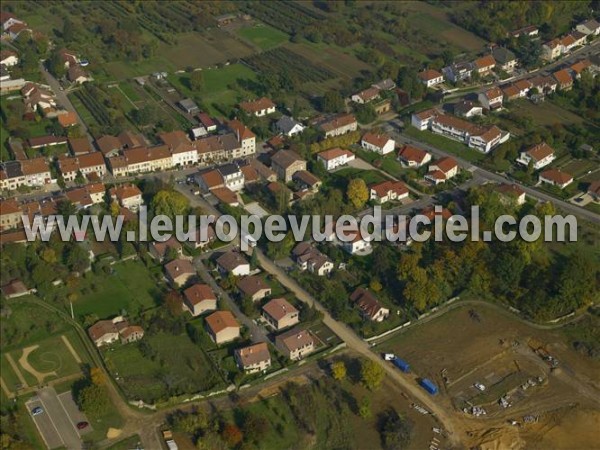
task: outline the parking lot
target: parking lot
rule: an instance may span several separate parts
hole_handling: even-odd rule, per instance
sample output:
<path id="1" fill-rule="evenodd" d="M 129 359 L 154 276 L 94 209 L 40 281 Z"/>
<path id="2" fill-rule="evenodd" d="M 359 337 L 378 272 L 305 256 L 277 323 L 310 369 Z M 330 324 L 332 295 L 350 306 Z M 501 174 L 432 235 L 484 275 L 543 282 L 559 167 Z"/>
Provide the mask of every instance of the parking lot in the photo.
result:
<path id="1" fill-rule="evenodd" d="M 82 443 L 81 436 L 92 431 L 91 425 L 79 431 L 76 425 L 81 422 L 88 422 L 84 414 L 80 412 L 72 397 L 71 392 L 66 392 L 59 395 L 52 387 L 47 387 L 37 392 L 37 395 L 27 402 L 26 406 L 34 421 L 48 449 L 63 447 L 70 449 L 82 449 Z M 39 407 L 43 412 L 33 416 L 33 410 Z"/>

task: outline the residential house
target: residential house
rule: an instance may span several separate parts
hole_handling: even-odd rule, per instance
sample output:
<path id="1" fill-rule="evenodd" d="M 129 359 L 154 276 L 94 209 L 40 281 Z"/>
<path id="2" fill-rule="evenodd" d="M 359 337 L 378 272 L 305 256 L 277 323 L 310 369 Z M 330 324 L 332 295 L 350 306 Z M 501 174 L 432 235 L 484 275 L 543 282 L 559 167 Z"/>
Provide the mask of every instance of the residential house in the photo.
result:
<path id="1" fill-rule="evenodd" d="M 271 295 L 271 288 L 264 280 L 262 276 L 254 275 L 241 278 L 237 281 L 236 285 L 242 297 L 251 299 L 254 302 L 261 300 L 270 295 Z"/>
<path id="2" fill-rule="evenodd" d="M 228 159 L 233 159 L 234 155 L 238 155 L 242 152 L 240 143 L 237 138 L 237 135 L 233 133 L 228 133 L 226 134 L 210 136 L 195 141 L 198 157 L 200 162 L 213 162 Z M 251 143 L 251 138 L 247 142 Z"/>
<path id="3" fill-rule="evenodd" d="M 77 116 L 74 112 L 68 111 L 58 115 L 57 118 L 58 123 L 64 128 L 68 128 L 72 126 L 77 125 L 78 121 L 77 120 Z"/>
<path id="4" fill-rule="evenodd" d="M 464 100 L 454 104 L 453 109 L 455 115 L 461 117 L 470 118 L 476 116 L 481 116 L 483 113 L 483 108 L 475 104 L 474 102 Z"/>
<path id="5" fill-rule="evenodd" d="M 277 180 L 277 174 L 268 167 L 263 164 L 257 159 L 253 158 L 248 161 L 250 166 L 255 169 L 260 179 L 265 180 L 263 181 L 273 182 Z"/>
<path id="6" fill-rule="evenodd" d="M 276 129 L 283 134 L 289 137 L 302 133 L 306 127 L 299 122 L 295 120 L 291 117 L 286 116 L 282 116 L 275 124 Z"/>
<path id="7" fill-rule="evenodd" d="M 471 147 L 486 154 L 499 144 L 507 141 L 510 136 L 509 132 L 502 132 L 497 126 L 479 126 L 453 116 L 443 114 L 439 114 L 431 121 L 431 130 L 436 133 L 444 135 L 452 139 L 460 141 Z"/>
<path id="8" fill-rule="evenodd" d="M 563 69 L 553 73 L 553 77 L 557 80 L 558 86 L 561 90 L 566 91 L 571 89 L 573 85 L 573 78 L 570 73 L 568 69 Z"/>
<path id="9" fill-rule="evenodd" d="M 143 203 L 142 193 L 136 185 L 130 184 L 123 184 L 118 186 L 117 186 L 110 189 L 109 194 L 110 198 L 117 201 L 123 207 L 131 211 L 136 212 Z"/>
<path id="10" fill-rule="evenodd" d="M 495 187 L 495 190 L 500 193 L 503 198 L 511 199 L 515 201 L 518 206 L 523 205 L 526 200 L 526 195 L 524 190 L 515 184 L 507 184 L 505 183 Z"/>
<path id="11" fill-rule="evenodd" d="M 19 61 L 18 55 L 15 51 L 5 49 L 0 51 L 0 64 L 5 66 L 6 67 L 11 67 L 17 65 Z"/>
<path id="12" fill-rule="evenodd" d="M 220 272 L 224 274 L 231 274 L 235 276 L 246 276 L 250 274 L 250 265 L 244 256 L 236 251 L 231 250 L 221 255 L 216 261 L 217 265 Z"/>
<path id="13" fill-rule="evenodd" d="M 483 92 L 478 95 L 478 99 L 485 109 L 490 110 L 494 110 L 502 107 L 503 101 L 503 94 L 501 90 L 497 87 L 493 87 Z"/>
<path id="14" fill-rule="evenodd" d="M 301 170 L 295 172 L 292 176 L 292 180 L 299 186 L 300 191 L 309 191 L 314 193 L 318 191 L 322 185 L 322 181 L 317 177 L 311 173 L 305 170 Z"/>
<path id="15" fill-rule="evenodd" d="M 66 69 L 70 69 L 68 68 L 76 66 L 79 64 L 79 59 L 76 54 L 76 53 L 69 50 L 65 48 L 64 48 L 59 51 L 59 56 L 62 61 L 63 61 L 65 70 Z"/>
<path id="16" fill-rule="evenodd" d="M 189 311 L 191 315 L 195 317 L 207 312 L 215 311 L 217 307 L 217 298 L 212 289 L 206 284 L 200 284 L 196 283 L 183 291 L 183 307 Z"/>
<path id="17" fill-rule="evenodd" d="M 147 147 L 147 142 L 143 135 L 139 133 L 134 133 L 128 130 L 125 130 L 118 135 L 118 138 L 121 143 L 121 147 L 124 149 L 133 149 L 141 147 Z"/>
<path id="18" fill-rule="evenodd" d="M 16 16 L 9 12 L 5 11 L 0 11 L 0 22 L 2 26 L 2 31 L 7 32 L 15 25 L 26 25 L 26 23 L 16 18 Z"/>
<path id="19" fill-rule="evenodd" d="M 240 204 L 237 194 L 233 191 L 226 187 L 218 187 L 220 188 L 215 188 L 211 190 L 212 195 L 222 204 L 227 205 L 234 207 L 238 207 Z"/>
<path id="20" fill-rule="evenodd" d="M 581 74 L 585 71 L 587 70 L 591 70 L 592 66 L 592 62 L 588 59 L 584 59 L 577 62 L 570 66 L 569 70 L 573 75 L 574 78 L 579 79 L 581 78 Z"/>
<path id="21" fill-rule="evenodd" d="M 51 147 L 61 145 L 66 145 L 68 141 L 67 138 L 60 136 L 43 136 L 39 137 L 33 137 L 28 139 L 28 144 L 30 148 L 35 149 L 40 149 L 46 147 Z"/>
<path id="22" fill-rule="evenodd" d="M 271 157 L 271 168 L 277 175 L 281 179 L 286 183 L 290 182 L 295 172 L 302 170 L 306 170 L 306 161 L 301 158 L 298 154 L 290 150 L 280 150 Z"/>
<path id="23" fill-rule="evenodd" d="M 542 47 L 541 58 L 547 61 L 551 61 L 559 57 L 563 53 L 564 49 L 560 39 L 556 38 L 543 44 Z"/>
<path id="24" fill-rule="evenodd" d="M 520 98 L 520 91 L 515 86 L 511 84 L 512 85 L 505 86 L 501 88 L 504 98 L 505 101 L 509 101 L 514 100 Z"/>
<path id="25" fill-rule="evenodd" d="M 474 65 L 468 62 L 462 62 L 453 64 L 442 69 L 442 72 L 446 79 L 453 83 L 457 83 L 470 78 L 471 74 L 474 69 Z"/>
<path id="26" fill-rule="evenodd" d="M 361 147 L 367 150 L 375 152 L 381 155 L 387 154 L 393 151 L 395 147 L 395 141 L 387 134 L 368 131 L 362 138 L 361 143 Z"/>
<path id="27" fill-rule="evenodd" d="M 599 203 L 600 201 L 600 181 L 592 181 L 594 182 L 590 183 L 587 189 L 587 194 L 591 197 L 593 202 Z"/>
<path id="28" fill-rule="evenodd" d="M 158 136 L 162 143 L 168 147 L 172 156 L 172 167 L 182 167 L 196 164 L 198 161 L 198 154 L 196 149 L 182 130 L 176 130 L 171 132 L 160 133 Z"/>
<path id="29" fill-rule="evenodd" d="M 380 204 L 395 200 L 400 200 L 408 198 L 409 192 L 405 184 L 399 181 L 394 181 L 388 180 L 371 186 L 370 187 L 370 199 L 375 201 Z"/>
<path id="30" fill-rule="evenodd" d="M 195 277 L 197 273 L 192 263 L 187 259 L 178 258 L 164 265 L 164 269 L 166 273 L 167 278 L 174 287 L 181 287 L 187 284 L 191 278 Z"/>
<path id="31" fill-rule="evenodd" d="M 149 244 L 149 252 L 157 261 L 162 262 L 171 255 L 174 255 L 175 259 L 181 257 L 183 253 L 183 249 L 181 243 L 173 236 L 168 239 L 164 241 L 155 241 Z"/>
<path id="32" fill-rule="evenodd" d="M 558 84 L 554 78 L 550 76 L 543 76 L 539 75 L 529 79 L 530 84 L 531 82 L 532 89 L 536 89 L 538 94 L 546 95 L 555 92 L 557 88 Z"/>
<path id="33" fill-rule="evenodd" d="M 315 342 L 309 331 L 300 329 L 292 329 L 276 336 L 275 340 L 276 346 L 287 358 L 294 361 L 302 359 L 307 356 L 315 350 Z"/>
<path id="34" fill-rule="evenodd" d="M 269 324 L 277 331 L 290 327 L 299 323 L 299 311 L 284 298 L 276 298 L 271 300 L 262 307 L 262 315 L 267 322 Z"/>
<path id="35" fill-rule="evenodd" d="M 206 169 L 199 172 L 193 176 L 194 180 L 198 185 L 202 192 L 207 193 L 217 188 L 224 187 L 224 181 L 222 176 L 220 172 L 216 169 Z"/>
<path id="36" fill-rule="evenodd" d="M 429 129 L 432 121 L 439 113 L 434 109 L 428 109 L 417 113 L 413 113 L 411 119 L 411 124 L 416 128 L 421 131 Z"/>
<path id="37" fill-rule="evenodd" d="M 173 159 L 168 147 L 165 144 L 152 147 L 140 147 L 122 150 L 122 155 L 112 157 L 108 159 L 112 174 L 116 177 L 125 176 L 156 171 L 164 171 L 173 167 Z"/>
<path id="38" fill-rule="evenodd" d="M 271 367 L 271 358 L 267 343 L 261 342 L 242 348 L 234 350 L 234 357 L 238 368 L 248 374 L 259 372 L 264 372 Z"/>
<path id="39" fill-rule="evenodd" d="M 350 299 L 359 309 L 362 317 L 365 319 L 376 322 L 381 322 L 387 318 L 390 312 L 389 309 L 383 307 L 373 293 L 364 288 L 358 288 L 351 294 Z"/>
<path id="40" fill-rule="evenodd" d="M 573 45 L 568 48 L 567 49 L 567 50 L 571 50 L 573 48 L 582 46 L 586 45 L 587 35 L 583 33 L 576 30 L 569 33 L 568 37 L 570 37 L 573 41 Z"/>
<path id="41" fill-rule="evenodd" d="M 517 58 L 513 52 L 504 47 L 494 47 L 492 50 L 492 55 L 498 67 L 502 70 L 509 73 L 513 72 L 516 67 L 517 63 Z"/>
<path id="42" fill-rule="evenodd" d="M 217 344 L 220 344 L 232 341 L 240 337 L 240 327 L 233 314 L 229 311 L 217 311 L 207 316 L 205 320 L 207 331 L 212 340 Z"/>
<path id="43" fill-rule="evenodd" d="M 96 140 L 96 145 L 102 154 L 107 158 L 118 155 L 123 146 L 119 138 L 109 135 L 105 135 Z"/>
<path id="44" fill-rule="evenodd" d="M 333 270 L 334 266 L 330 259 L 313 246 L 310 242 L 302 242 L 297 244 L 292 251 L 292 256 L 301 271 L 307 270 L 311 273 L 321 276 L 327 275 Z"/>
<path id="45" fill-rule="evenodd" d="M 75 206 L 79 209 L 86 209 L 92 206 L 103 202 L 106 192 L 105 187 L 103 183 L 92 183 L 87 185 L 68 190 L 63 195 Z"/>
<path id="46" fill-rule="evenodd" d="M 380 93 L 379 88 L 371 87 L 366 89 L 351 96 L 351 100 L 356 103 L 361 104 L 365 104 L 370 102 L 380 97 Z"/>
<path id="47" fill-rule="evenodd" d="M 91 152 L 80 156 L 64 157 L 59 158 L 58 162 L 58 166 L 63 178 L 67 183 L 75 180 L 79 173 L 83 176 L 88 177 L 94 174 L 101 179 L 106 175 L 107 171 L 104 159 L 100 152 Z"/>
<path id="48" fill-rule="evenodd" d="M 428 163 L 431 159 L 431 154 L 419 148 L 409 145 L 405 145 L 399 150 L 397 159 L 399 160 L 404 167 L 415 168 L 419 168 Z"/>
<path id="49" fill-rule="evenodd" d="M 193 241 L 189 244 L 193 245 L 194 249 L 203 249 L 207 246 L 211 244 L 216 238 L 216 234 L 214 228 L 212 224 L 202 224 L 196 231 Z"/>
<path id="50" fill-rule="evenodd" d="M 197 126 L 199 127 L 195 127 L 190 130 L 190 135 L 191 137 L 194 141 L 207 136 L 209 134 L 205 127 L 201 126 Z"/>
<path id="51" fill-rule="evenodd" d="M 556 169 L 549 169 L 544 171 L 539 174 L 539 182 L 548 184 L 559 187 L 560 189 L 564 189 L 567 186 L 573 182 L 573 176 L 570 174 L 560 170 Z"/>
<path id="52" fill-rule="evenodd" d="M 227 123 L 227 127 L 234 133 L 240 145 L 238 149 L 233 150 L 231 153 L 230 158 L 239 158 L 252 155 L 256 152 L 256 135 L 248 128 L 238 120 L 232 120 Z"/>
<path id="53" fill-rule="evenodd" d="M 510 33 L 511 37 L 517 38 L 522 35 L 526 36 L 530 38 L 534 38 L 538 36 L 539 35 L 539 31 L 538 27 L 531 25 L 533 26 L 528 26 L 514 31 Z"/>
<path id="54" fill-rule="evenodd" d="M 18 279 L 14 279 L 5 285 L 1 287 L 1 291 L 5 298 L 8 299 L 16 298 L 35 293 L 37 289 L 28 289 L 22 281 Z"/>
<path id="55" fill-rule="evenodd" d="M 220 166 L 216 169 L 222 177 L 224 186 L 234 192 L 241 190 L 245 184 L 245 178 L 243 173 L 238 165 L 233 163 L 229 163 Z"/>
<path id="56" fill-rule="evenodd" d="M 425 178 L 434 184 L 442 183 L 450 179 L 458 174 L 458 163 L 453 158 L 449 157 L 445 157 L 440 159 L 434 163 L 429 165 L 428 172 L 425 176 Z"/>
<path id="57" fill-rule="evenodd" d="M 319 126 L 320 130 L 324 132 L 326 138 L 333 137 L 345 134 L 349 132 L 356 131 L 359 124 L 353 114 L 338 114 L 320 123 Z"/>
<path id="58" fill-rule="evenodd" d="M 8 161 L 0 163 L 0 190 L 14 190 L 21 186 L 26 186 L 31 187 L 42 186 L 51 182 L 51 175 L 48 161 L 43 157 L 36 158 L 18 161 Z"/>
<path id="59" fill-rule="evenodd" d="M 520 153 L 520 157 L 515 161 L 527 167 L 530 163 L 533 164 L 534 171 L 540 169 L 551 163 L 556 157 L 553 149 L 546 143 L 542 141 L 542 143 L 535 145 Z"/>
<path id="60" fill-rule="evenodd" d="M 380 90 L 381 91 L 388 91 L 392 90 L 396 88 L 396 84 L 393 80 L 388 78 L 380 81 L 371 85 L 374 87 Z"/>
<path id="61" fill-rule="evenodd" d="M 438 84 L 443 83 L 444 79 L 443 74 L 433 69 L 428 69 L 417 74 L 422 83 L 428 88 L 432 87 Z"/>
<path id="62" fill-rule="evenodd" d="M 589 19 L 577 25 L 575 28 L 578 32 L 582 33 L 587 36 L 596 36 L 600 35 L 600 23 L 593 19 Z"/>
<path id="63" fill-rule="evenodd" d="M 275 112 L 276 106 L 271 100 L 265 97 L 252 101 L 242 102 L 239 105 L 241 110 L 250 115 L 253 115 L 257 117 L 262 117 Z"/>
<path id="64" fill-rule="evenodd" d="M 357 231 L 353 233 L 349 231 L 346 235 L 353 238 L 348 241 L 341 242 L 342 249 L 348 253 L 352 255 L 361 254 L 366 254 L 370 253 L 372 247 L 370 240 L 365 239 L 362 237 L 360 232 Z"/>
<path id="65" fill-rule="evenodd" d="M 0 231 L 5 231 L 9 229 L 17 228 L 21 223 L 22 211 L 18 203 L 15 199 L 9 199 L 5 200 L 0 200 Z"/>
<path id="66" fill-rule="evenodd" d="M 77 84 L 82 84 L 88 81 L 92 81 L 92 77 L 83 69 L 79 66 L 70 66 L 67 72 L 67 79 L 71 82 Z"/>
<path id="67" fill-rule="evenodd" d="M 355 154 L 347 150 L 339 148 L 335 148 L 318 153 L 317 160 L 323 164 L 327 171 L 332 171 L 338 167 L 343 166 L 347 164 L 351 161 L 355 160 Z"/>
<path id="68" fill-rule="evenodd" d="M 97 347 L 111 344 L 119 340 L 124 344 L 137 341 L 143 338 L 144 332 L 142 328 L 136 325 L 130 325 L 126 319 L 121 316 L 118 316 L 109 320 L 101 320 L 97 322 L 88 329 L 88 333 L 90 337 L 94 342 Z"/>

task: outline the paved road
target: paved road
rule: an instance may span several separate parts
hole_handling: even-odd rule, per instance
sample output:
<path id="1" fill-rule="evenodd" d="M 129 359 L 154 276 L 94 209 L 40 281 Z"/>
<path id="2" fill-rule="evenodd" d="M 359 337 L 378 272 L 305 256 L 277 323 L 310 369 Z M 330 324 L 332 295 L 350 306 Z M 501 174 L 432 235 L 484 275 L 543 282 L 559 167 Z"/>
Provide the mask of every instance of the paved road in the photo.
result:
<path id="1" fill-rule="evenodd" d="M 461 167 L 472 171 L 473 175 L 487 181 L 491 181 L 497 183 L 511 183 L 519 185 L 526 193 L 529 196 L 545 202 L 551 202 L 561 209 L 591 222 L 598 224 L 600 223 L 600 215 L 599 215 L 575 205 L 556 198 L 550 195 L 524 185 L 514 180 L 510 180 L 503 176 L 481 168 L 474 165 L 468 161 L 453 154 L 444 151 L 425 142 L 400 134 L 396 133 L 395 137 L 397 141 L 418 146 L 427 150 L 439 157 L 444 156 L 450 156 L 458 162 Z"/>

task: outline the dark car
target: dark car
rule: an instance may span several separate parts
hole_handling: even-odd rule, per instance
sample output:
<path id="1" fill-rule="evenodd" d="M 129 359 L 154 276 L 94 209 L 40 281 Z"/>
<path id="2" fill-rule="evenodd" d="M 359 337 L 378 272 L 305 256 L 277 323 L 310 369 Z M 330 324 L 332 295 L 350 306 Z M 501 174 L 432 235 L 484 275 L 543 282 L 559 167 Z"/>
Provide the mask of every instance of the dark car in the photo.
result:
<path id="1" fill-rule="evenodd" d="M 88 428 L 89 423 L 85 421 L 83 421 L 76 424 L 77 428 L 77 429 L 81 430 L 86 428 L 87 426 Z"/>

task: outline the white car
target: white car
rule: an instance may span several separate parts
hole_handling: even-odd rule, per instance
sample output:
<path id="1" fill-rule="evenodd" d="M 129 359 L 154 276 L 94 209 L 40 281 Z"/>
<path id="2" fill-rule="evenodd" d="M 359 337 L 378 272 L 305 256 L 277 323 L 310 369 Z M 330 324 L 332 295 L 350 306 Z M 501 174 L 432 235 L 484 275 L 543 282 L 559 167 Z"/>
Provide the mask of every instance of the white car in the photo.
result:
<path id="1" fill-rule="evenodd" d="M 384 356 L 384 360 L 387 361 L 392 361 L 397 357 L 392 353 L 385 353 Z"/>
<path id="2" fill-rule="evenodd" d="M 472 385 L 477 389 L 482 392 L 485 391 L 486 387 L 482 384 L 477 382 Z"/>

